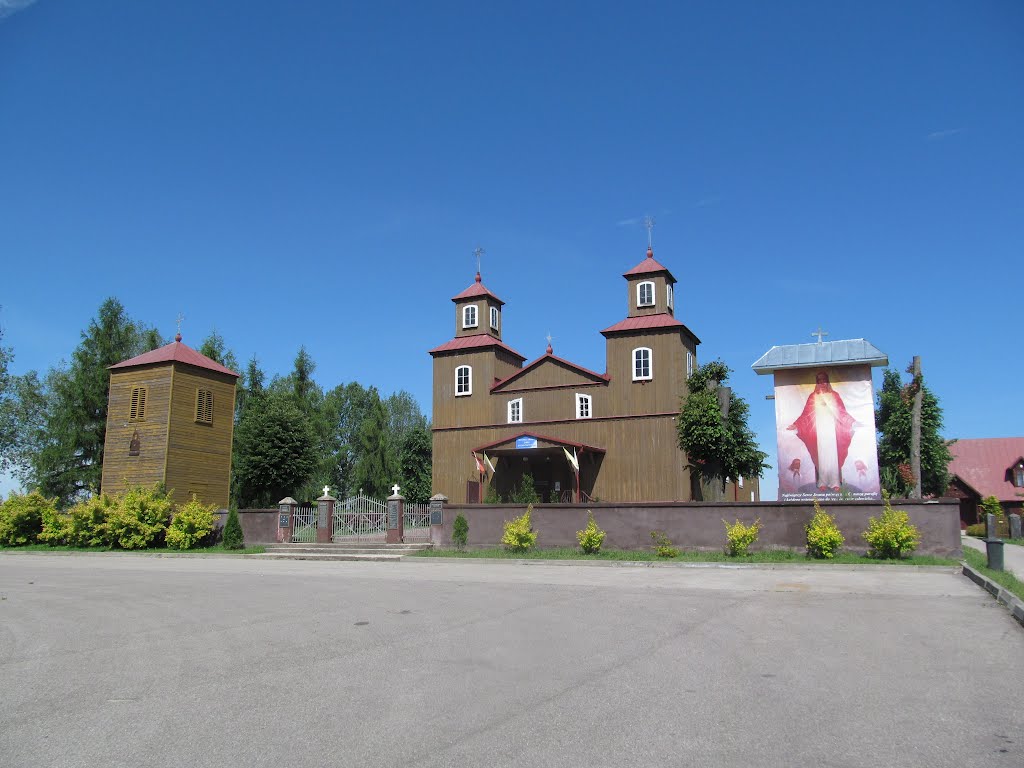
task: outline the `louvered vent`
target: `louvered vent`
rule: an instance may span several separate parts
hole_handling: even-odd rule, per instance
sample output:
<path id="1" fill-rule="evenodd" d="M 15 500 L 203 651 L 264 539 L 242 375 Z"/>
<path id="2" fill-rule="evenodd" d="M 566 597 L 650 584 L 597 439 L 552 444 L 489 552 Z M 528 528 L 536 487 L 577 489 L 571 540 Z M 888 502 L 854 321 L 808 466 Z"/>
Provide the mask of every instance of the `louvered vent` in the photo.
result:
<path id="1" fill-rule="evenodd" d="M 145 415 L 147 392 L 147 387 L 133 387 L 131 396 L 129 421 L 144 421 Z"/>
<path id="2" fill-rule="evenodd" d="M 203 389 L 197 389 L 196 406 L 196 416 L 195 421 L 198 423 L 211 424 L 213 413 L 213 394 L 211 390 Z"/>

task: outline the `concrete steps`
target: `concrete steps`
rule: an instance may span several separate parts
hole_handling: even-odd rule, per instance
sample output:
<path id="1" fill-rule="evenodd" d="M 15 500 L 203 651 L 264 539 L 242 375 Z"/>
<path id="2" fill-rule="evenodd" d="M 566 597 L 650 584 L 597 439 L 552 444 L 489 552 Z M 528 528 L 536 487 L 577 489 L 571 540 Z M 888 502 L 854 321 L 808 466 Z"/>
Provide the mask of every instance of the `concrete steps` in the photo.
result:
<path id="1" fill-rule="evenodd" d="M 368 542 L 318 543 L 284 543 L 267 545 L 265 554 L 249 556 L 256 559 L 287 560 L 346 561 L 373 561 L 377 562 L 400 561 L 405 555 L 432 548 L 432 543 L 418 543 L 392 544 Z"/>

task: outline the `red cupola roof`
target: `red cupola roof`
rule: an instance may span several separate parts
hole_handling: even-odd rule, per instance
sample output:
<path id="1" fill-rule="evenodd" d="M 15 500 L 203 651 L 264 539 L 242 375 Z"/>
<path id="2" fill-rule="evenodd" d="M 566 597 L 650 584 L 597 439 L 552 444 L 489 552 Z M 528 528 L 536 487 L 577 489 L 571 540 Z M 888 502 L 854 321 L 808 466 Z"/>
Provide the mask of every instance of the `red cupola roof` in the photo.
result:
<path id="1" fill-rule="evenodd" d="M 451 299 L 454 303 L 467 299 L 475 298 L 481 296 L 485 296 L 489 297 L 499 305 L 503 305 L 504 302 L 483 285 L 480 272 L 476 272 L 475 283 Z"/>
<path id="2" fill-rule="evenodd" d="M 672 282 L 676 282 L 670 271 L 654 259 L 652 247 L 648 247 L 645 259 L 627 272 L 622 275 L 627 278 L 646 274 L 663 273 L 667 275 Z"/>

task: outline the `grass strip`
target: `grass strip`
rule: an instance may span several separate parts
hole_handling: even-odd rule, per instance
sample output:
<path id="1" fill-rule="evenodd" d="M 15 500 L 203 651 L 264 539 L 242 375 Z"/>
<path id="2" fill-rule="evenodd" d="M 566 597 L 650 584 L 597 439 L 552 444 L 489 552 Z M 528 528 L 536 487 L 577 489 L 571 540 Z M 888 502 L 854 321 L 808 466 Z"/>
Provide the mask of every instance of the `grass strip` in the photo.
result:
<path id="1" fill-rule="evenodd" d="M 240 549 L 227 549 L 220 545 L 183 550 L 179 550 L 166 547 L 151 548 L 134 550 L 126 550 L 117 548 L 93 547 L 52 546 L 45 544 L 32 544 L 15 547 L 0 547 L 0 551 L 47 552 L 75 552 L 92 553 L 113 552 L 135 554 L 177 554 L 181 553 L 194 554 L 229 554 L 233 555 L 260 554 L 265 553 L 265 546 L 257 545 Z"/>
<path id="2" fill-rule="evenodd" d="M 594 554 L 585 554 L 574 548 L 535 549 L 525 553 L 513 553 L 501 548 L 490 548 L 459 551 L 451 549 L 432 549 L 414 553 L 418 557 L 444 557 L 474 559 L 545 560 L 659 561 L 674 562 L 771 563 L 820 564 L 849 564 L 872 565 L 883 564 L 933 566 L 955 566 L 960 561 L 932 556 L 917 556 L 894 560 L 877 559 L 855 554 L 840 554 L 830 560 L 808 558 L 805 554 L 786 550 L 769 550 L 753 552 L 743 557 L 730 557 L 723 552 L 682 550 L 676 558 L 663 558 L 650 551 L 609 550 Z"/>
<path id="3" fill-rule="evenodd" d="M 1014 594 L 1024 601 L 1024 582 L 1020 581 L 1014 574 L 1008 571 L 996 571 L 987 567 L 987 555 L 970 548 L 964 548 L 964 560 L 973 568 L 985 576 Z"/>

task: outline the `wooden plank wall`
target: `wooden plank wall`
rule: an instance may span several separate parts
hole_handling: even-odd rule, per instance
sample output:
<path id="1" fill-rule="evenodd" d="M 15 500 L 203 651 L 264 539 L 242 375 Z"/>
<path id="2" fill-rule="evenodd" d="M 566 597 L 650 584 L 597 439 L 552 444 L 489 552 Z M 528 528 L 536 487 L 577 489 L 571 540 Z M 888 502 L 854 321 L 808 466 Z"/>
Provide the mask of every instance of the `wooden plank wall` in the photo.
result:
<path id="1" fill-rule="evenodd" d="M 150 486 L 163 481 L 166 462 L 167 438 L 167 426 L 171 388 L 171 368 L 166 366 L 135 368 L 111 374 L 108 397 L 108 409 L 101 486 L 103 493 L 113 494 L 122 492 L 130 485 Z M 131 391 L 138 386 L 147 386 L 147 397 L 143 421 L 129 422 Z M 129 456 L 129 447 L 135 430 L 139 433 L 139 456 Z"/>

